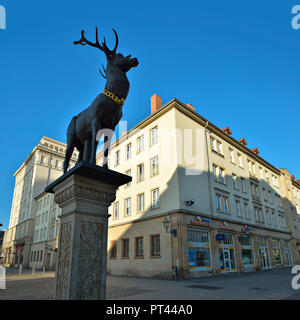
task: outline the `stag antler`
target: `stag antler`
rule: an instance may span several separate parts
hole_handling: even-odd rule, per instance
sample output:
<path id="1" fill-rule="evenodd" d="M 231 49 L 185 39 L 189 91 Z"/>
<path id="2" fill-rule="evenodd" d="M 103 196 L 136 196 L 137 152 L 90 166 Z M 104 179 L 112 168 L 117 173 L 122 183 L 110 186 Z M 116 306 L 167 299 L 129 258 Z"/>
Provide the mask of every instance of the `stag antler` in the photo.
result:
<path id="1" fill-rule="evenodd" d="M 81 39 L 78 41 L 73 41 L 74 45 L 79 45 L 77 44 L 85 45 L 89 45 L 97 48 L 104 52 L 108 58 L 115 54 L 118 46 L 118 37 L 117 33 L 114 28 L 113 30 L 116 38 L 116 42 L 115 46 L 113 50 L 111 50 L 107 47 L 105 37 L 101 47 L 101 45 L 98 40 L 98 30 L 96 26 L 96 41 L 97 42 L 93 43 L 86 39 L 84 35 L 85 31 L 83 29 L 81 32 Z"/>
<path id="2" fill-rule="evenodd" d="M 107 79 L 106 74 L 106 70 L 104 66 L 103 67 L 103 63 L 102 66 L 105 76 L 103 75 L 100 68 L 99 69 L 100 74 L 101 74 L 104 79 Z"/>

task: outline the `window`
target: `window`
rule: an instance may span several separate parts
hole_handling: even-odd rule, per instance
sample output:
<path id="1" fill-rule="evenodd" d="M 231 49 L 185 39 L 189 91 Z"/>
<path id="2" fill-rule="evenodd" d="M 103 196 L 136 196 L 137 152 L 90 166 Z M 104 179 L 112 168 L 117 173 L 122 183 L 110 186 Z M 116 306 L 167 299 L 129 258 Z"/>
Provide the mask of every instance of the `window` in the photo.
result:
<path id="1" fill-rule="evenodd" d="M 284 228 L 287 227 L 287 223 L 285 217 L 285 216 L 286 215 L 282 214 L 277 215 L 279 216 L 279 222 L 280 226 Z"/>
<path id="2" fill-rule="evenodd" d="M 126 159 L 130 159 L 131 157 L 131 152 L 132 148 L 131 147 L 131 143 L 129 143 L 128 145 L 127 143 L 126 150 Z"/>
<path id="3" fill-rule="evenodd" d="M 151 256 L 154 257 L 160 256 L 160 235 L 152 235 L 151 238 Z"/>
<path id="4" fill-rule="evenodd" d="M 223 211 L 224 213 L 228 213 L 229 209 L 228 211 L 229 208 L 228 203 L 228 197 L 224 196 L 223 197 Z"/>
<path id="5" fill-rule="evenodd" d="M 272 222 L 274 226 L 277 226 L 277 221 L 276 216 L 274 211 L 272 211 Z"/>
<path id="6" fill-rule="evenodd" d="M 159 128 L 155 127 L 151 129 L 150 133 L 151 141 L 150 140 L 151 144 L 152 145 L 158 142 L 158 129 Z"/>
<path id="7" fill-rule="evenodd" d="M 238 158 L 239 165 L 242 169 L 243 167 L 243 163 L 241 154 L 237 154 Z"/>
<path id="8" fill-rule="evenodd" d="M 254 265 L 253 248 L 251 236 L 243 234 L 242 233 L 239 237 L 240 245 L 241 243 L 242 258 L 242 262 L 243 266 L 249 266 Z"/>
<path id="9" fill-rule="evenodd" d="M 132 175 L 130 168 L 129 170 L 125 171 L 125 174 L 129 176 L 133 176 Z M 131 181 L 127 183 L 126 186 L 127 187 L 131 186 Z"/>
<path id="10" fill-rule="evenodd" d="M 268 201 L 268 199 L 267 192 L 265 188 L 263 188 L 264 200 L 267 201 Z"/>
<path id="11" fill-rule="evenodd" d="M 256 184 L 255 183 L 251 183 L 252 196 L 254 200 L 260 201 L 260 199 L 259 186 Z"/>
<path id="12" fill-rule="evenodd" d="M 129 239 L 122 239 L 122 258 L 129 258 Z"/>
<path id="13" fill-rule="evenodd" d="M 222 143 L 218 141 L 217 140 L 217 145 L 218 153 L 221 155 L 223 155 L 223 150 Z"/>
<path id="14" fill-rule="evenodd" d="M 144 210 L 144 193 L 140 194 L 137 196 L 138 204 L 138 212 L 143 212 Z"/>
<path id="15" fill-rule="evenodd" d="M 158 173 L 158 156 L 157 156 L 151 159 L 151 176 L 157 175 Z"/>
<path id="16" fill-rule="evenodd" d="M 144 150 L 144 135 L 143 135 L 137 138 L 137 153 L 138 153 Z"/>
<path id="17" fill-rule="evenodd" d="M 115 156 L 115 166 L 119 165 L 120 163 L 120 151 L 116 151 Z"/>
<path id="18" fill-rule="evenodd" d="M 141 164 L 137 166 L 137 181 L 139 182 L 144 180 L 144 164 Z"/>
<path id="19" fill-rule="evenodd" d="M 111 241 L 111 247 L 110 254 L 110 258 L 117 258 L 117 241 Z"/>
<path id="20" fill-rule="evenodd" d="M 217 194 L 216 193 L 217 210 L 222 212 L 223 213 L 229 213 L 228 197 L 223 195 Z"/>
<path id="21" fill-rule="evenodd" d="M 249 174 L 254 176 L 256 175 L 255 166 L 255 165 L 252 161 L 248 160 L 248 168 Z"/>
<path id="22" fill-rule="evenodd" d="M 233 183 L 234 189 L 238 190 L 237 177 L 235 174 L 232 174 Z"/>
<path id="23" fill-rule="evenodd" d="M 244 178 L 241 178 L 242 190 L 242 191 L 246 193 L 246 189 L 245 180 Z"/>
<path id="24" fill-rule="evenodd" d="M 232 245 L 234 244 L 233 235 L 230 233 L 225 232 L 224 234 L 222 231 L 223 237 L 221 239 L 218 237 L 219 239 L 217 241 L 218 245 Z M 219 235 L 220 235 L 220 233 L 216 234 Z"/>
<path id="25" fill-rule="evenodd" d="M 221 182 L 219 183 L 225 184 L 225 170 L 222 168 L 218 166 L 214 165 L 213 166 L 213 170 L 214 180 L 217 182 Z"/>
<path id="26" fill-rule="evenodd" d="M 152 208 L 158 208 L 160 206 L 159 195 L 159 190 L 158 188 L 153 190 L 152 191 Z"/>
<path id="27" fill-rule="evenodd" d="M 116 202 L 114 205 L 114 217 L 115 219 L 119 218 L 119 202 Z"/>
<path id="28" fill-rule="evenodd" d="M 144 254 L 143 249 L 143 237 L 139 237 L 135 238 L 135 257 L 139 257 L 142 258 Z"/>
<path id="29" fill-rule="evenodd" d="M 217 210 L 221 210 L 220 211 L 222 210 L 221 203 L 221 195 L 217 194 L 216 193 L 216 198 Z"/>
<path id="30" fill-rule="evenodd" d="M 211 150 L 219 154 L 219 155 L 223 155 L 223 147 L 221 142 L 212 137 L 210 138 L 211 144 Z"/>
<path id="31" fill-rule="evenodd" d="M 217 143 L 216 139 L 215 139 L 211 137 L 210 139 L 211 143 L 211 150 L 215 151 L 216 153 L 217 151 Z"/>
<path id="32" fill-rule="evenodd" d="M 254 206 L 255 217 L 257 222 L 259 222 L 263 223 L 264 222 L 262 210 L 261 208 Z"/>
<path id="33" fill-rule="evenodd" d="M 264 180 L 264 169 L 263 171 L 262 167 L 259 167 L 260 174 L 260 178 Z"/>
<path id="34" fill-rule="evenodd" d="M 40 162 L 43 163 L 44 163 L 44 156 L 42 154 L 41 157 Z"/>
<path id="35" fill-rule="evenodd" d="M 240 201 L 236 200 L 235 203 L 236 209 L 236 213 L 238 217 L 241 217 L 242 216 L 241 212 Z"/>
<path id="36" fill-rule="evenodd" d="M 281 263 L 281 258 L 279 242 L 278 240 L 272 240 L 272 248 L 273 256 L 273 260 L 276 265 L 280 265 Z"/>
<path id="37" fill-rule="evenodd" d="M 268 224 L 272 224 L 270 217 L 270 213 L 269 209 L 266 209 L 266 214 L 267 222 Z"/>
<path id="38" fill-rule="evenodd" d="M 229 149 L 230 157 L 232 163 L 235 164 L 234 153 L 235 152 L 231 149 Z"/>
<path id="39" fill-rule="evenodd" d="M 211 268 L 210 245 L 209 232 L 207 231 L 195 229 L 188 229 L 188 248 L 189 263 L 190 271 L 195 271 L 203 269 L 204 270 Z"/>
<path id="40" fill-rule="evenodd" d="M 249 219 L 250 219 L 250 213 L 249 206 L 247 202 L 244 203 L 246 218 Z"/>
<path id="41" fill-rule="evenodd" d="M 125 215 L 130 215 L 131 213 L 131 198 L 127 198 L 126 200 L 125 198 Z"/>
<path id="42" fill-rule="evenodd" d="M 269 200 L 272 205 L 273 203 L 273 199 L 271 191 L 268 191 L 269 196 Z"/>
<path id="43" fill-rule="evenodd" d="M 43 251 L 41 249 L 40 254 L 40 261 L 42 261 L 43 255 Z"/>

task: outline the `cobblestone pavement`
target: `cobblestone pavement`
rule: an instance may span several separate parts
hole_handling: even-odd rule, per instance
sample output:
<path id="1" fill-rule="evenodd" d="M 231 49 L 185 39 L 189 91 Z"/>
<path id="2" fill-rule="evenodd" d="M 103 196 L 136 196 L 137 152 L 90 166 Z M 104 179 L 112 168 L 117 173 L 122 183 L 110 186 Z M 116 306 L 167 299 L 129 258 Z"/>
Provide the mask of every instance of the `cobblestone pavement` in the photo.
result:
<path id="1" fill-rule="evenodd" d="M 259 300 L 264 299 L 271 300 L 275 299 L 292 300 L 300 300 L 300 290 L 294 290 L 291 286 L 291 280 L 293 276 L 290 268 L 271 270 L 253 273 L 233 274 L 177 281 L 175 280 L 162 280 L 145 278 L 113 276 L 108 276 L 107 281 L 107 300 L 124 300 L 128 299 L 133 300 L 174 300 L 178 299 L 189 300 L 201 299 L 208 300 L 214 299 L 218 300 L 239 299 L 239 300 L 252 299 Z M 0 290 L 0 300 L 49 300 L 53 299 L 54 282 L 54 272 L 37 272 L 33 275 L 30 270 L 24 270 L 21 277 L 16 270 L 9 269 L 7 272 L 6 290 Z"/>

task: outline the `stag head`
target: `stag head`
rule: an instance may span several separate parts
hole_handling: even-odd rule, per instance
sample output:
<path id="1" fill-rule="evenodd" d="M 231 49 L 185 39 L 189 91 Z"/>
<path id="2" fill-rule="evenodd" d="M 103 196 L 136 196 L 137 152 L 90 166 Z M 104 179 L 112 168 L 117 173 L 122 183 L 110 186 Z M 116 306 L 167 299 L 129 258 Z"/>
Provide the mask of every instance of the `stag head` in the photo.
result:
<path id="1" fill-rule="evenodd" d="M 81 39 L 78 41 L 73 41 L 74 45 L 76 45 L 80 44 L 84 46 L 84 45 L 88 45 L 99 49 L 105 53 L 107 61 L 107 67 L 115 67 L 119 68 L 122 72 L 127 72 L 132 68 L 137 66 L 139 62 L 138 62 L 137 58 L 131 58 L 131 54 L 125 57 L 121 54 L 116 52 L 118 45 L 118 37 L 117 33 L 115 29 L 113 29 L 114 35 L 115 33 L 116 41 L 115 46 L 113 50 L 111 50 L 107 47 L 105 38 L 105 36 L 101 46 L 98 40 L 98 30 L 96 26 L 96 42 L 94 43 L 91 42 L 84 37 L 85 32 L 83 29 L 81 32 Z M 102 74 L 101 70 L 99 70 L 101 74 L 105 79 L 106 77 L 107 76 Z M 102 65 L 102 66 L 106 75 L 106 70 Z"/>

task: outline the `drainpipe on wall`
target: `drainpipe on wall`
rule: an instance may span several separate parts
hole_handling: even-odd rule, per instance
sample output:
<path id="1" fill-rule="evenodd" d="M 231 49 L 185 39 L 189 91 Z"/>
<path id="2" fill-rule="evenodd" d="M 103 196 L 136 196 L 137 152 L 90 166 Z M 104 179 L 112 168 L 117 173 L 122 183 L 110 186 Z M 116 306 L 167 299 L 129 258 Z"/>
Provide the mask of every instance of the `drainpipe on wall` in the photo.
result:
<path id="1" fill-rule="evenodd" d="M 214 216 L 213 212 L 213 205 L 211 195 L 211 190 L 210 175 L 211 177 L 210 168 L 210 161 L 208 147 L 207 136 L 207 132 L 208 130 L 206 129 L 208 125 L 208 120 L 204 128 L 205 132 L 206 151 L 207 153 L 208 169 L 208 181 L 209 193 L 210 209 L 212 218 Z"/>

